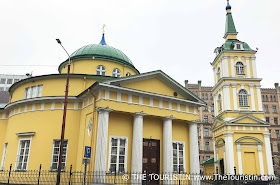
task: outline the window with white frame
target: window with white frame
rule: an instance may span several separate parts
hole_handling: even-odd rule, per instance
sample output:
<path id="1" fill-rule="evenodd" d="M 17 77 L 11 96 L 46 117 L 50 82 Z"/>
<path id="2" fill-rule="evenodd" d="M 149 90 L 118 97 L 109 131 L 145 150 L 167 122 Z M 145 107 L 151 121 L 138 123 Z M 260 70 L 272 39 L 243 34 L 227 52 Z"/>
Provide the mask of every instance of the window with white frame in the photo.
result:
<path id="1" fill-rule="evenodd" d="M 13 83 L 13 79 L 7 79 L 7 84 L 12 84 Z"/>
<path id="2" fill-rule="evenodd" d="M 236 74 L 239 75 L 244 75 L 245 74 L 244 71 L 244 66 L 242 62 L 237 62 L 236 65 Z"/>
<path id="3" fill-rule="evenodd" d="M 242 107 L 247 107 L 248 105 L 248 95 L 246 90 L 242 89 L 241 89 L 238 94 L 239 98 L 239 106 Z"/>
<path id="4" fill-rule="evenodd" d="M 54 140 L 53 143 L 52 156 L 51 165 L 51 169 L 52 171 L 56 171 L 58 168 L 59 158 L 60 152 L 60 148 L 61 140 Z M 62 159 L 61 170 L 65 170 L 66 164 L 67 150 L 68 144 L 68 140 L 64 140 L 62 155 Z"/>
<path id="5" fill-rule="evenodd" d="M 114 70 L 113 68 L 112 75 L 114 77 L 120 77 L 121 75 L 121 73 L 119 69 L 115 68 Z"/>
<path id="6" fill-rule="evenodd" d="M 5 78 L 1 78 L 0 80 L 0 84 L 5 84 L 6 83 L 6 79 Z"/>
<path id="7" fill-rule="evenodd" d="M 37 86 L 33 86 L 25 88 L 25 92 L 24 97 L 26 99 L 30 98 L 41 97 L 42 95 L 42 89 L 43 85 L 35 85 Z"/>
<path id="8" fill-rule="evenodd" d="M 221 94 L 218 95 L 218 99 L 219 111 L 223 110 L 222 109 L 222 99 Z"/>
<path id="9" fill-rule="evenodd" d="M 21 171 L 22 169 L 23 171 L 27 170 L 28 163 L 30 150 L 31 140 L 32 139 L 20 139 L 19 144 L 17 155 L 16 164 L 16 168 L 14 169 L 19 170 Z"/>
<path id="10" fill-rule="evenodd" d="M 208 123 L 208 116 L 206 115 L 204 115 L 204 122 L 207 123 Z"/>
<path id="11" fill-rule="evenodd" d="M 234 46 L 234 50 L 244 50 L 243 45 L 243 43 L 239 42 L 237 43 L 235 43 Z"/>
<path id="12" fill-rule="evenodd" d="M 106 74 L 106 68 L 103 66 L 101 65 L 97 67 L 96 70 L 96 75 L 100 75 L 105 76 Z"/>
<path id="13" fill-rule="evenodd" d="M 184 143 L 182 142 L 177 142 L 173 141 L 173 171 L 175 172 L 179 172 L 179 167 L 180 169 L 180 170 L 182 173 L 185 169 L 184 168 L 185 161 L 184 163 Z"/>
<path id="14" fill-rule="evenodd" d="M 126 171 L 127 155 L 127 138 L 123 137 L 110 137 L 110 145 L 109 158 L 108 162 L 110 163 L 108 165 L 110 173 L 111 172 L 124 172 Z"/>
<path id="15" fill-rule="evenodd" d="M 5 143 L 4 146 L 2 158 L 0 170 L 3 170 L 4 168 L 5 161 L 7 149 L 8 143 Z"/>

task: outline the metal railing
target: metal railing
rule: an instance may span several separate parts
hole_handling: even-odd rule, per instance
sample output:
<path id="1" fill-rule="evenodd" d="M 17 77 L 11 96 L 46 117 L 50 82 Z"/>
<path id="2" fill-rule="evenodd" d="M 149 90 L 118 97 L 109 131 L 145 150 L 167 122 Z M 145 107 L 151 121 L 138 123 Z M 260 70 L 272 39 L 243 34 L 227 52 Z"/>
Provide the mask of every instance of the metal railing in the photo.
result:
<path id="1" fill-rule="evenodd" d="M 256 184 L 265 185 L 263 184 L 275 185 L 280 184 L 279 177 L 275 176 L 242 175 L 229 175 L 207 174 L 190 174 L 185 172 L 167 173 L 154 174 L 152 173 L 147 173 L 119 172 L 120 173 L 112 172 L 100 172 L 88 171 L 86 174 L 86 181 L 84 181 L 84 177 L 85 173 L 81 171 L 77 171 L 73 172 L 71 166 L 70 171 L 66 171 L 61 173 L 60 185 L 80 185 L 84 184 L 88 185 L 93 184 L 106 184 L 129 185 L 137 184 L 146 185 L 246 185 Z M 47 170 L 41 170 L 41 164 L 39 170 L 23 171 L 12 171 L 12 165 L 9 170 L 0 171 L 0 184 L 9 184 L 13 185 L 17 184 L 26 185 L 55 185 L 56 183 L 57 173 Z"/>

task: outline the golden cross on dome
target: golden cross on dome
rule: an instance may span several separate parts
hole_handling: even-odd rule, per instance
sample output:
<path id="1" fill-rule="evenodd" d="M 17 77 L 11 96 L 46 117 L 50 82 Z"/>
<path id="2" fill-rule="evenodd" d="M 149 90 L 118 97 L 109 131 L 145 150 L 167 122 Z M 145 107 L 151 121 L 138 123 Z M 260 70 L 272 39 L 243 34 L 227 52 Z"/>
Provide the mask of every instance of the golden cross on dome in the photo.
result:
<path id="1" fill-rule="evenodd" d="M 103 23 L 102 30 L 103 30 L 103 34 L 105 34 L 105 29 L 106 25 L 104 24 Z"/>

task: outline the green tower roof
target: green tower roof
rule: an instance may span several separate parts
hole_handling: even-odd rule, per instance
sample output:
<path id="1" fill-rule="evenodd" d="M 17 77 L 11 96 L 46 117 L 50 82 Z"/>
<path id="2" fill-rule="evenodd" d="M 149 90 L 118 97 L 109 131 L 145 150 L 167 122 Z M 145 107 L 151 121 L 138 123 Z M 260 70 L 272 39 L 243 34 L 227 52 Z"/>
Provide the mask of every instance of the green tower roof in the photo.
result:
<path id="1" fill-rule="evenodd" d="M 225 32 L 225 36 L 226 35 L 230 33 L 237 34 L 238 32 L 236 30 L 232 15 L 231 13 L 227 13 L 226 18 Z"/>

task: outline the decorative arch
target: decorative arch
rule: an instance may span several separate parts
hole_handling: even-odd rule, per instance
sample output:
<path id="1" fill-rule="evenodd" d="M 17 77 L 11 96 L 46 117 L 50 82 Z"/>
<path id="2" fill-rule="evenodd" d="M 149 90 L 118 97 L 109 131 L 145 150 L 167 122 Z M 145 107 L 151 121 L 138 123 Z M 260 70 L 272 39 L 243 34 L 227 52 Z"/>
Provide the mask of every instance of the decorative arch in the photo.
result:
<path id="1" fill-rule="evenodd" d="M 262 145 L 263 143 L 260 139 L 250 136 L 244 136 L 240 138 L 235 141 L 236 144 L 240 144 L 255 145 Z M 257 141 L 256 143 L 252 142 L 241 142 L 241 141 L 246 139 L 251 139 Z"/>
<path id="2" fill-rule="evenodd" d="M 240 90 L 245 90 L 248 95 L 250 95 L 250 94 L 249 90 L 244 87 L 245 88 L 242 87 L 238 89 L 237 90 L 237 96 L 239 94 Z"/>
<path id="3" fill-rule="evenodd" d="M 225 142 L 223 138 L 220 138 L 216 140 L 215 145 L 215 146 L 219 146 L 218 142 L 219 143 L 221 140 L 223 144 L 220 144 L 220 146 L 221 146 L 225 144 Z"/>

